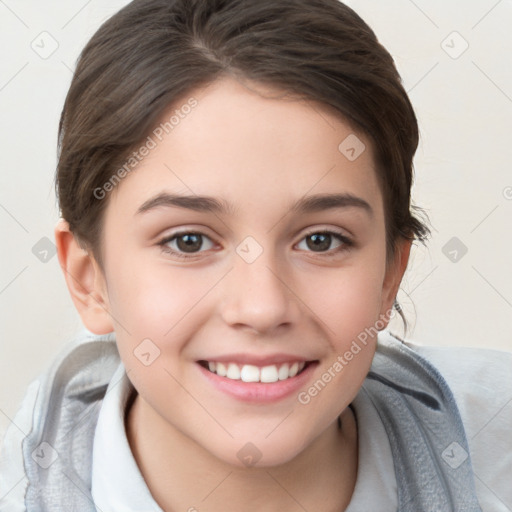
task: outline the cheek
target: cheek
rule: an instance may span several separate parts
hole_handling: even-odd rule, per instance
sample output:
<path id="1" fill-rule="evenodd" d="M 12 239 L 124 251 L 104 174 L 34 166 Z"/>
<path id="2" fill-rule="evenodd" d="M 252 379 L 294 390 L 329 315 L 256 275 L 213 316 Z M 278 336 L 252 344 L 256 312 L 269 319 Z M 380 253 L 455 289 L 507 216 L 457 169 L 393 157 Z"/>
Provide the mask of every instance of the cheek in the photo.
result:
<path id="1" fill-rule="evenodd" d="M 381 308 L 383 273 L 383 266 L 378 259 L 361 259 L 357 262 L 335 272 L 331 270 L 322 274 L 317 274 L 311 285 L 311 280 L 304 280 L 302 288 L 302 296 L 307 304 L 322 321 L 327 333 L 333 337 L 345 340 L 357 335 L 360 331 L 372 324 L 378 319 Z"/>
<path id="2" fill-rule="evenodd" d="M 170 266 L 161 261 L 141 262 L 134 266 L 124 264 L 120 260 L 109 281 L 109 294 L 111 313 L 120 322 L 126 325 L 128 331 L 141 335 L 161 339 L 177 324 L 192 311 L 205 295 L 215 282 L 211 273 Z"/>

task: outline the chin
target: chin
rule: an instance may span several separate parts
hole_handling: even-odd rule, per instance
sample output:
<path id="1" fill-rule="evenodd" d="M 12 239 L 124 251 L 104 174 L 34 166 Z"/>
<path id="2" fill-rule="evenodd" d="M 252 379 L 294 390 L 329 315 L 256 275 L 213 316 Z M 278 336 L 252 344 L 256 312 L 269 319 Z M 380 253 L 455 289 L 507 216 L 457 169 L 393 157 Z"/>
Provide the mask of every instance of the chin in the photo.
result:
<path id="1" fill-rule="evenodd" d="M 265 439 L 261 433 L 253 436 L 249 435 L 245 436 L 246 441 L 239 441 L 240 437 L 227 443 L 216 443 L 214 447 L 202 446 L 216 458 L 229 465 L 242 469 L 276 467 L 288 463 L 300 454 L 306 445 L 304 439 L 299 436 L 295 437 L 288 434 L 285 437 L 277 435 L 272 439 L 272 435 Z"/>

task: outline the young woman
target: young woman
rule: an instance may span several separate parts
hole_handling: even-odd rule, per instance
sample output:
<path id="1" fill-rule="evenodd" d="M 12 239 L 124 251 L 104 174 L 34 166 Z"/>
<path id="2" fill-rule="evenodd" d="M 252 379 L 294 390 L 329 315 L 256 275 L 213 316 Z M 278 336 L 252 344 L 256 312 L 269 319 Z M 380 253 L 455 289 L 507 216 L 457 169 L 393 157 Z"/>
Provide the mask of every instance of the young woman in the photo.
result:
<path id="1" fill-rule="evenodd" d="M 412 160 L 419 140 L 416 118 L 392 59 L 369 28 L 352 10 L 335 0 L 135 0 L 104 24 L 83 50 L 62 112 L 57 183 L 62 219 L 55 231 L 59 260 L 72 298 L 88 331 L 74 340 L 46 374 L 32 385 L 4 444 L 3 510 L 200 511 L 453 511 L 508 510 L 502 478 L 512 469 L 508 427 L 499 412 L 512 397 L 511 355 L 495 351 L 430 349 L 403 342 L 387 330 L 413 240 L 424 240 L 429 232 L 411 208 Z M 490 438 L 502 442 L 498 474 L 483 456 Z"/>

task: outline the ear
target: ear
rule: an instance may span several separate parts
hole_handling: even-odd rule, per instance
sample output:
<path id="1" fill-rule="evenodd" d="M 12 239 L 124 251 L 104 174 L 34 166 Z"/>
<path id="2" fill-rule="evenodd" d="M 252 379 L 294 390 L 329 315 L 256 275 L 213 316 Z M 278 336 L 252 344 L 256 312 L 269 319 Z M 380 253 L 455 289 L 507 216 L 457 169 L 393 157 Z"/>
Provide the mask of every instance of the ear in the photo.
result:
<path id="1" fill-rule="evenodd" d="M 62 219 L 57 225 L 54 231 L 59 262 L 64 274 L 65 280 L 72 299 L 85 327 L 90 331 L 96 334 L 105 334 L 114 331 L 109 308 L 107 289 L 103 273 L 94 257 L 81 247 L 69 228 L 69 224 Z"/>
<path id="2" fill-rule="evenodd" d="M 412 244 L 412 240 L 402 239 L 397 243 L 394 258 L 387 266 L 385 278 L 383 283 L 382 296 L 382 303 L 380 317 L 385 323 L 386 327 L 389 322 L 390 316 L 398 291 L 399 287 L 408 264 L 409 257 Z"/>

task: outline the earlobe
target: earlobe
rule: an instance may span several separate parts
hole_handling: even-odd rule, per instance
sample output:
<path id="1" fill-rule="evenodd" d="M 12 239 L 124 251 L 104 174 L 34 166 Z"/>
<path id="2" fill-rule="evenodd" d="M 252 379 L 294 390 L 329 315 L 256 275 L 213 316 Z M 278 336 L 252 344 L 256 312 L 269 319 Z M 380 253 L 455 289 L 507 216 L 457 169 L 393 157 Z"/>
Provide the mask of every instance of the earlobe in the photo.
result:
<path id="1" fill-rule="evenodd" d="M 96 334 L 105 334 L 113 331 L 113 325 L 109 309 L 108 298 L 103 273 L 94 257 L 81 247 L 71 231 L 67 222 L 61 219 L 54 230 L 59 262 L 64 274 L 65 280 L 72 299 L 85 327 L 90 331 Z"/>
<path id="2" fill-rule="evenodd" d="M 397 245 L 394 259 L 387 269 L 382 292 L 382 300 L 381 317 L 386 319 L 386 326 L 387 326 L 398 291 L 409 260 L 410 252 L 412 244 L 412 240 L 402 239 Z"/>

